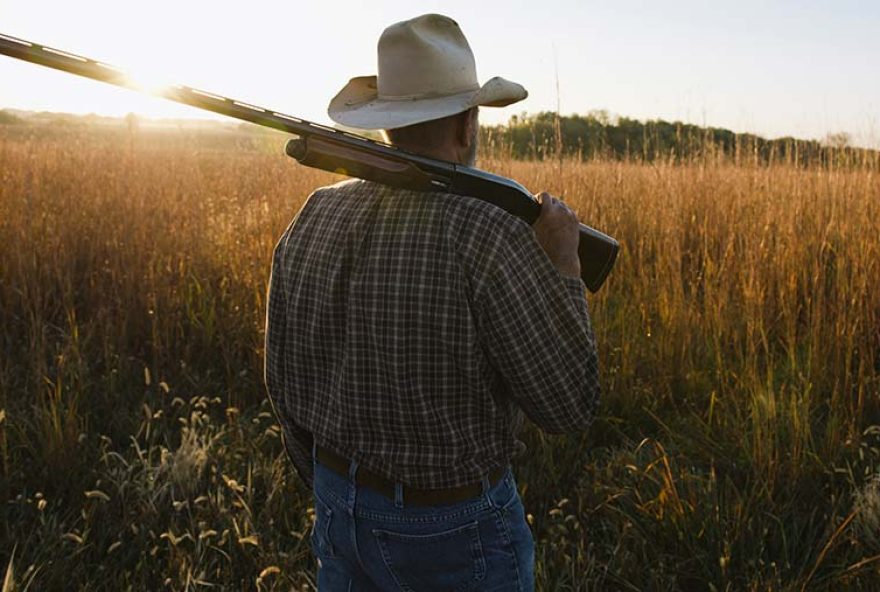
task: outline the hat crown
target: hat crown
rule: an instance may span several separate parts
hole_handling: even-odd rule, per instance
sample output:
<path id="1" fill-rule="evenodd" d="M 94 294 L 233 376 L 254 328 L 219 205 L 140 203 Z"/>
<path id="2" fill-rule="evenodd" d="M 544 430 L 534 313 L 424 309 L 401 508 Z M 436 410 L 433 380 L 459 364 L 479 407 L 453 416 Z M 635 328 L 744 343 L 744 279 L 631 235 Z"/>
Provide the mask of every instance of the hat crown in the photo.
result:
<path id="1" fill-rule="evenodd" d="M 496 76 L 479 86 L 473 53 L 458 25 L 453 19 L 439 14 L 427 14 L 389 26 L 381 35 L 378 46 L 378 74 L 354 77 L 337 93 L 328 106 L 328 115 L 334 122 L 356 129 L 393 129 L 444 118 L 478 106 L 502 107 L 526 98 L 529 94 L 521 85 Z"/>
<path id="2" fill-rule="evenodd" d="M 457 22 L 448 17 L 437 14 L 427 14 L 386 27 L 378 42 L 378 69 L 377 84 L 379 97 L 388 100 L 445 96 L 480 89 L 473 53 Z"/>

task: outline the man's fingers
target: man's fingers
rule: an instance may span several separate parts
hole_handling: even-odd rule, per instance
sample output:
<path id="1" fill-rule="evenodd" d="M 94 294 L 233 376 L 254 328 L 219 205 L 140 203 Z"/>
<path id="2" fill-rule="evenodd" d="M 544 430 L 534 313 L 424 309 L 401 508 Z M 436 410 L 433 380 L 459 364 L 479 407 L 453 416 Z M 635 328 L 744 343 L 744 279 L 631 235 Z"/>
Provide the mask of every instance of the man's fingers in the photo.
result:
<path id="1" fill-rule="evenodd" d="M 541 206 L 541 212 L 540 216 L 548 221 L 552 219 L 568 218 L 577 221 L 577 214 L 560 198 L 555 197 L 547 192 L 542 192 L 536 195 Z"/>
<path id="2" fill-rule="evenodd" d="M 542 206 L 548 205 L 548 207 L 552 207 L 560 203 L 554 196 L 547 192 L 542 192 L 538 194 L 539 202 Z"/>

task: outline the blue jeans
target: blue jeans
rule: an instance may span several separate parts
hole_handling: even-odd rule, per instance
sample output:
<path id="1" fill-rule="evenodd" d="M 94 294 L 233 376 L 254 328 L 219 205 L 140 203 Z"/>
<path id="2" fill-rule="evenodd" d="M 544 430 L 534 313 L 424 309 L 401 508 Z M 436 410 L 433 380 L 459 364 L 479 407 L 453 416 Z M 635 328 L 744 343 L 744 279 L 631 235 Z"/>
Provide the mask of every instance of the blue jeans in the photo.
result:
<path id="1" fill-rule="evenodd" d="M 482 494 L 463 502 L 441 506 L 407 506 L 398 484 L 396 499 L 391 499 L 374 490 L 354 484 L 351 476 L 358 466 L 353 461 L 348 478 L 342 476 L 315 461 L 314 483 L 316 521 L 311 537 L 312 548 L 318 560 L 318 591 L 323 592 L 389 591 L 414 592 L 453 591 L 509 591 L 532 592 L 534 588 L 534 543 L 510 468 L 493 487 L 484 478 Z"/>

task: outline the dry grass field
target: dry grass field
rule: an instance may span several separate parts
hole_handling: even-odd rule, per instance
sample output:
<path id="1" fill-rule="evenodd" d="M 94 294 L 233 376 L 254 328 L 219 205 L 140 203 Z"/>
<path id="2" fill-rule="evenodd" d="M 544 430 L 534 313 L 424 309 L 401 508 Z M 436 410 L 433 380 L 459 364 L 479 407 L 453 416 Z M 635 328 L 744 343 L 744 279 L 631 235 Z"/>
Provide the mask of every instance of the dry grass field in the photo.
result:
<path id="1" fill-rule="evenodd" d="M 485 157 L 480 166 L 565 197 L 584 221 L 619 238 L 623 246 L 617 267 L 601 292 L 588 298 L 600 347 L 603 390 L 602 415 L 588 433 L 549 438 L 531 427 L 523 434 L 530 451 L 515 467 L 537 543 L 539 590 L 880 590 L 880 161 L 814 167 L 727 161 L 709 154 L 685 164 L 601 161 L 537 163 Z M 239 132 L 128 131 L 0 126 L 0 567 L 7 572 L 3 590 L 313 590 L 315 570 L 308 546 L 310 502 L 282 450 L 261 377 L 265 291 L 274 242 L 312 189 L 337 179 L 281 156 L 283 137 Z"/>

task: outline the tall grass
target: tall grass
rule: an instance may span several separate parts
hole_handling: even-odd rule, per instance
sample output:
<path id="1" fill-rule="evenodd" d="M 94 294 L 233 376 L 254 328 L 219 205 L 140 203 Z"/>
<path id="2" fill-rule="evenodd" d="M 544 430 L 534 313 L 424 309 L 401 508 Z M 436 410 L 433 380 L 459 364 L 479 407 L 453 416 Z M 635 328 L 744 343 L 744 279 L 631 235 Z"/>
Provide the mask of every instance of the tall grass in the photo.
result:
<path id="1" fill-rule="evenodd" d="M 544 590 L 874 590 L 880 583 L 880 416 L 880 173 L 870 165 L 806 167 L 727 160 L 712 155 L 684 164 L 570 160 L 564 166 L 486 157 L 481 166 L 564 197 L 585 221 L 618 237 L 623 247 L 616 270 L 589 304 L 600 345 L 604 392 L 601 418 L 589 433 L 554 438 L 526 429 L 529 452 L 514 465 L 537 541 L 539 587 Z M 337 178 L 302 167 L 281 155 L 281 138 L 226 132 L 139 132 L 134 142 L 117 130 L 52 130 L 0 126 L 0 493 L 3 497 L 0 562 L 19 589 L 312 589 L 314 567 L 308 548 L 310 500 L 285 459 L 261 383 L 264 295 L 273 244 L 311 189 Z"/>

